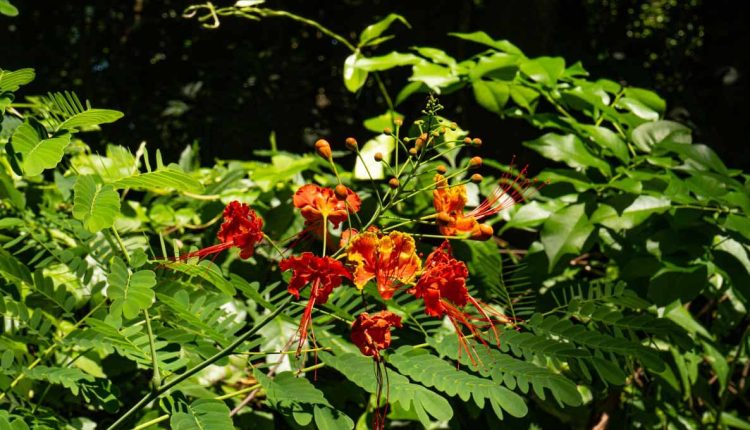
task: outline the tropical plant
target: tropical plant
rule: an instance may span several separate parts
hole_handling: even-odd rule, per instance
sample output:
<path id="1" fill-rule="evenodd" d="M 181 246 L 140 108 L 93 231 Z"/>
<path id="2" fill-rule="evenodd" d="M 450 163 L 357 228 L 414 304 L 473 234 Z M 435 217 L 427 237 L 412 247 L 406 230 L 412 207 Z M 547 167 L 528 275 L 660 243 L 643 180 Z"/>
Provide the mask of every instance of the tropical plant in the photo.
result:
<path id="1" fill-rule="evenodd" d="M 98 154 L 80 139 L 122 115 L 116 111 L 93 108 L 69 92 L 15 102 L 20 89 L 34 78 L 33 70 L 0 71 L 2 166 L 0 170 L 0 309 L 3 313 L 0 368 L 0 428 L 157 428 L 240 428 L 264 426 L 359 428 L 391 426 L 544 428 L 562 424 L 571 428 L 750 428 L 746 398 L 749 331 L 746 308 L 750 294 L 750 183 L 745 173 L 728 168 L 708 146 L 692 143 L 689 128 L 665 119 L 666 103 L 654 92 L 603 79 L 591 80 L 582 65 L 554 57 L 527 58 L 519 48 L 481 32 L 454 34 L 482 49 L 464 61 L 431 47 L 374 55 L 390 38 L 390 26 L 408 21 L 395 13 L 364 29 L 355 43 L 311 20 L 252 1 L 221 9 L 210 4 L 191 7 L 187 12 L 217 29 L 223 16 L 291 18 L 337 40 L 352 52 L 341 62 L 345 87 L 354 92 L 377 88 L 386 104 L 384 114 L 363 122 L 372 139 L 316 143 L 316 155 L 259 150 L 254 161 L 219 160 L 211 167 L 197 165 L 198 146 L 187 146 L 177 163 L 165 165 L 159 152 L 109 145 Z M 488 143 L 454 123 L 431 95 L 424 111 L 409 120 L 395 110 L 401 102 L 420 93 L 434 93 L 445 99 L 459 91 L 471 91 L 477 103 L 504 119 L 524 119 L 544 133 L 524 144 L 555 164 L 531 180 L 527 169 L 477 156 Z M 409 82 L 392 98 L 381 75 L 396 67 L 411 67 Z"/>

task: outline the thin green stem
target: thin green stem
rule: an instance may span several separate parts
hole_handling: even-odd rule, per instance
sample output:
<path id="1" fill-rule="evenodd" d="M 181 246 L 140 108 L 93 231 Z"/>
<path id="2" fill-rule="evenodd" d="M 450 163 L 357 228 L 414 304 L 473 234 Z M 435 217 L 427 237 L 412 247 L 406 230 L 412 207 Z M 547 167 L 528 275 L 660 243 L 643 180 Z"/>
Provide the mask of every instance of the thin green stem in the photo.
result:
<path id="1" fill-rule="evenodd" d="M 131 263 L 129 254 L 126 248 L 124 243 L 121 238 L 114 224 L 111 228 L 111 229 L 122 252 L 129 267 Z"/>
<path id="2" fill-rule="evenodd" d="M 158 388 L 161 384 L 161 379 L 156 352 L 155 344 L 155 340 L 152 329 L 150 317 L 147 309 L 144 309 L 145 324 L 146 324 L 148 338 L 151 357 L 151 361 L 153 369 L 153 375 L 152 380 L 154 389 Z"/>
<path id="3" fill-rule="evenodd" d="M 169 419 L 171 415 L 167 414 L 166 414 L 141 424 L 133 428 L 133 430 L 142 430 L 159 423 Z"/>
<path id="4" fill-rule="evenodd" d="M 233 343 L 174 379 L 164 384 L 154 391 L 145 396 L 138 402 L 115 421 L 107 430 L 113 430 L 121 426 L 134 414 L 145 406 L 150 402 L 156 399 L 173 387 L 177 385 L 219 360 L 231 354 L 238 347 L 262 328 L 270 322 L 285 309 L 290 302 L 292 297 L 291 296 L 286 299 L 271 313 L 262 320 L 257 323 L 249 330 L 237 338 Z"/>

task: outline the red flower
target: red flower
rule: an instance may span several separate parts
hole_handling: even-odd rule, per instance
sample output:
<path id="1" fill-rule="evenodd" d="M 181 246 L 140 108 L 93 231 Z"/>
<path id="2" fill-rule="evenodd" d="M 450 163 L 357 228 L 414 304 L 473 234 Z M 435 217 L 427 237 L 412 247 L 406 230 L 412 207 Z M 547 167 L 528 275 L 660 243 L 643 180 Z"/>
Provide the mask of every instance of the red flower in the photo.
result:
<path id="1" fill-rule="evenodd" d="M 224 221 L 220 228 L 217 237 L 222 243 L 180 256 L 179 259 L 184 260 L 194 257 L 202 258 L 206 256 L 218 253 L 232 247 L 237 247 L 241 249 L 240 256 L 243 260 L 249 258 L 253 255 L 255 246 L 262 241 L 264 236 L 262 231 L 263 221 L 248 205 L 237 201 L 232 201 L 225 208 L 223 213 Z"/>
<path id="2" fill-rule="evenodd" d="M 372 356 L 379 360 L 380 356 L 379 351 L 388 348 L 391 342 L 391 327 L 402 328 L 401 318 L 389 311 L 382 311 L 370 316 L 367 312 L 360 313 L 354 323 L 351 330 L 351 340 L 360 350 L 366 356 Z"/>
<path id="3" fill-rule="evenodd" d="M 306 184 L 299 188 L 295 193 L 293 197 L 293 202 L 294 206 L 300 209 L 303 216 L 309 229 L 321 237 L 326 229 L 326 221 L 329 221 L 336 227 L 348 218 L 349 213 L 355 213 L 359 211 L 361 205 L 361 201 L 358 195 L 350 189 L 345 187 L 346 195 L 346 199 L 339 199 L 333 189 L 322 187 L 312 184 Z"/>
<path id="4" fill-rule="evenodd" d="M 486 343 L 482 335 L 482 329 L 490 327 L 498 344 L 499 337 L 493 321 L 505 323 L 510 321 L 507 317 L 471 296 L 466 286 L 466 280 L 468 276 L 468 270 L 465 264 L 452 256 L 449 241 L 445 242 L 429 255 L 425 263 L 424 270 L 414 287 L 408 291 L 424 301 L 426 314 L 436 317 L 447 316 L 453 325 L 459 338 L 459 357 L 462 351 L 466 351 L 472 362 L 476 364 L 473 349 L 467 341 L 464 328 L 480 342 Z M 478 315 L 473 315 L 462 310 L 468 303 L 476 310 Z"/>
<path id="5" fill-rule="evenodd" d="M 345 278 L 351 280 L 351 275 L 339 261 L 329 257 L 319 257 L 309 252 L 304 252 L 298 257 L 290 257 L 281 261 L 279 267 L 283 271 L 293 270 L 293 274 L 287 290 L 299 300 L 299 291 L 307 285 L 311 285 L 310 297 L 302 317 L 298 331 L 299 337 L 298 354 L 305 342 L 311 322 L 312 310 L 316 303 L 326 303 L 330 294 L 334 288 L 339 287 Z"/>

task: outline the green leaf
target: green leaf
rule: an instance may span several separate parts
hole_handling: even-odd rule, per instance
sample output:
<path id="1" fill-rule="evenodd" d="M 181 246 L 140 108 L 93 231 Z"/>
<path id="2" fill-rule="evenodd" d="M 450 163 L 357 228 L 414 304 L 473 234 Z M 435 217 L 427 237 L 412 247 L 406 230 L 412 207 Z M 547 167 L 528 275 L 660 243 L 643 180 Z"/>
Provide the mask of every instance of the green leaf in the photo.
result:
<path id="1" fill-rule="evenodd" d="M 670 139 L 680 143 L 691 143 L 691 131 L 688 127 L 676 122 L 663 120 L 665 121 L 661 121 L 649 122 L 642 124 L 633 130 L 631 138 L 636 147 L 642 151 L 647 153 L 651 151 L 653 147 L 669 138 Z"/>
<path id="2" fill-rule="evenodd" d="M 392 52 L 382 56 L 372 57 L 365 57 L 359 56 L 354 63 L 353 66 L 356 70 L 368 72 L 387 70 L 396 67 L 411 65 L 419 63 L 423 61 L 420 57 L 410 53 Z"/>
<path id="3" fill-rule="evenodd" d="M 24 284 L 28 285 L 32 285 L 32 280 L 31 273 L 25 265 L 2 247 L 0 247 L 0 276 L 9 282 L 17 285 L 22 288 Z"/>
<path id="4" fill-rule="evenodd" d="M 389 362 L 397 368 L 399 372 L 428 387 L 433 387 L 451 396 L 457 396 L 465 402 L 472 398 L 480 409 L 487 400 L 498 418 L 503 419 L 503 410 L 515 417 L 523 417 L 529 412 L 522 398 L 513 392 L 491 380 L 478 377 L 457 369 L 451 364 L 435 356 L 420 350 L 414 350 L 408 346 L 400 348 L 395 354 L 389 356 Z"/>
<path id="5" fill-rule="evenodd" d="M 409 80 L 412 81 L 422 82 L 435 92 L 439 94 L 442 89 L 459 82 L 459 77 L 455 75 L 449 67 L 427 62 L 424 62 L 413 65 L 413 73 Z"/>
<path id="6" fill-rule="evenodd" d="M 656 146 L 661 149 L 665 149 L 673 152 L 677 154 L 684 160 L 689 160 L 694 162 L 702 167 L 707 168 L 724 175 L 728 175 L 729 171 L 723 162 L 713 150 L 706 145 L 698 144 L 683 143 L 671 141 L 664 141 Z"/>
<path id="7" fill-rule="evenodd" d="M 94 382 L 94 377 L 85 373 L 77 368 L 58 368 L 41 365 L 31 369 L 25 369 L 24 374 L 26 378 L 35 380 L 46 381 L 52 384 L 61 385 L 69 390 L 75 395 L 79 395 L 80 386 L 81 382 Z"/>
<path id="8" fill-rule="evenodd" d="M 510 85 L 510 95 L 513 101 L 518 105 L 528 110 L 529 111 L 533 111 L 532 103 L 539 97 L 539 93 L 535 90 L 521 85 Z"/>
<path id="9" fill-rule="evenodd" d="M 87 128 L 107 123 L 111 123 L 116 121 L 124 116 L 123 113 L 115 110 L 101 109 L 86 109 L 88 110 L 76 114 L 63 121 L 58 127 L 58 129 L 73 130 Z"/>
<path id="10" fill-rule="evenodd" d="M 563 74 L 565 70 L 565 62 L 563 58 L 559 57 L 538 57 L 538 58 L 526 60 L 520 64 L 520 70 L 530 78 L 535 81 L 540 83 L 548 87 L 552 87 L 556 85 L 557 81 Z"/>
<path id="11" fill-rule="evenodd" d="M 473 81 L 477 81 L 485 76 L 506 81 L 513 80 L 518 69 L 519 56 L 502 53 L 493 53 L 492 55 L 480 57 L 476 64 L 469 70 L 469 78 Z"/>
<path id="12" fill-rule="evenodd" d="M 734 232 L 738 233 L 750 241 L 750 218 L 744 216 L 733 214 L 729 214 L 726 219 L 724 223 L 724 228 Z"/>
<path id="13" fill-rule="evenodd" d="M 723 354 L 706 341 L 702 342 L 706 360 L 710 365 L 714 371 L 720 385 L 720 393 L 726 389 L 730 369 L 724 354 Z"/>
<path id="14" fill-rule="evenodd" d="M 535 140 L 523 143 L 524 145 L 536 151 L 545 157 L 552 160 L 565 162 L 570 167 L 582 169 L 588 167 L 593 167 L 598 169 L 604 174 L 608 176 L 611 174 L 611 169 L 609 164 L 590 153 L 583 143 L 579 138 L 572 134 L 560 135 L 553 133 L 548 133 Z"/>
<path id="15" fill-rule="evenodd" d="M 376 137 L 366 142 L 360 150 L 361 157 L 357 157 L 353 173 L 355 178 L 362 180 L 371 178 L 376 180 L 385 178 L 384 164 L 390 162 L 391 155 L 395 148 L 395 142 L 392 136 L 381 134 Z M 383 162 L 379 162 L 374 159 L 374 155 L 379 152 L 383 155 Z"/>
<path id="16" fill-rule="evenodd" d="M 118 316 L 120 311 L 127 319 L 132 319 L 139 315 L 142 310 L 150 308 L 154 299 L 154 293 L 153 288 L 156 284 L 156 276 L 154 272 L 150 270 L 142 270 L 132 273 L 120 258 L 115 257 L 110 266 L 110 273 L 108 277 L 108 287 L 106 291 L 107 297 L 113 301 L 111 306 L 112 312 Z"/>
<path id="17" fill-rule="evenodd" d="M 47 132 L 42 125 L 37 122 L 33 121 L 28 121 L 16 128 L 11 139 L 11 143 L 14 151 L 21 154 L 22 158 L 21 166 L 25 174 L 29 176 L 33 176 L 41 174 L 44 170 L 56 167 L 62 159 L 64 154 L 64 150 L 70 142 L 71 135 L 67 133 L 53 137 L 47 137 Z"/>
<path id="18" fill-rule="evenodd" d="M 470 33 L 456 33 L 458 32 L 447 33 L 451 36 L 481 44 L 512 54 L 523 55 L 522 51 L 514 45 L 506 40 L 493 40 L 488 34 L 483 31 L 478 31 Z"/>
<path id="19" fill-rule="evenodd" d="M 497 113 L 501 112 L 507 103 L 510 95 L 510 89 L 507 83 L 499 81 L 493 81 L 475 80 L 472 85 L 475 97 L 479 105 L 492 112 Z"/>
<path id="20" fill-rule="evenodd" d="M 8 91 L 13 92 L 19 89 L 20 85 L 26 85 L 35 79 L 35 71 L 31 68 L 25 68 L 14 71 L 0 69 L 0 93 Z M 0 9 L 2 6 L 3 2 L 11 7 L 13 7 L 5 0 L 0 0 Z"/>
<path id="21" fill-rule="evenodd" d="M 618 134 L 607 128 L 593 125 L 580 125 L 580 128 L 588 135 L 591 140 L 601 147 L 611 152 L 616 157 L 625 163 L 629 162 L 630 158 L 626 143 L 620 138 Z"/>
<path id="22" fill-rule="evenodd" d="M 402 119 L 402 121 L 405 116 L 395 111 L 387 111 L 380 115 L 364 120 L 363 124 L 365 128 L 376 133 L 382 133 L 385 128 L 394 128 L 394 121 L 397 119 Z"/>
<path id="23" fill-rule="evenodd" d="M 408 28 L 412 28 L 408 22 L 403 16 L 393 13 L 391 13 L 381 20 L 368 26 L 360 33 L 359 42 L 359 46 L 365 46 L 369 42 L 381 36 L 394 22 L 398 21 L 404 24 Z"/>
<path id="24" fill-rule="evenodd" d="M 549 270 L 551 271 L 562 257 L 566 254 L 577 254 L 581 252 L 586 241 L 595 228 L 586 216 L 584 204 L 576 204 L 564 208 L 551 215 L 543 225 L 541 235 L 541 241 L 544 246 L 545 252 L 549 261 Z"/>
<path id="25" fill-rule="evenodd" d="M 97 184 L 93 176 L 84 175 L 86 176 L 79 176 L 74 187 L 74 199 L 73 214 L 74 218 L 82 221 L 86 229 L 92 232 L 97 232 L 105 228 L 111 227 L 120 212 L 120 196 L 111 185 L 107 185 Z"/>
<path id="26" fill-rule="evenodd" d="M 198 399 L 186 407 L 186 411 L 173 413 L 170 419 L 170 425 L 173 430 L 230 430 L 235 428 L 230 415 L 230 411 L 226 404 L 220 400 L 208 399 Z"/>
<path id="27" fill-rule="evenodd" d="M 271 379 L 256 368 L 253 373 L 260 384 L 265 388 L 268 401 L 272 407 L 280 412 L 285 416 L 291 416 L 298 425 L 305 426 L 315 421 L 317 428 L 348 430 L 354 428 L 354 423 L 346 414 L 333 408 L 321 391 L 317 389 L 307 379 L 295 377 L 292 372 L 284 372 L 277 374 L 275 378 Z"/>
<path id="28" fill-rule="evenodd" d="M 120 189 L 129 188 L 147 190 L 158 190 L 171 189 L 179 191 L 198 193 L 202 192 L 204 188 L 202 184 L 192 176 L 186 173 L 176 165 L 173 164 L 165 168 L 150 172 L 135 175 L 117 180 L 111 185 L 116 189 Z"/>
<path id="29" fill-rule="evenodd" d="M 690 301 L 699 295 L 702 290 L 708 285 L 708 272 L 707 267 L 703 264 L 699 264 L 688 267 L 680 267 L 671 265 L 660 270 L 651 278 L 648 290 L 648 296 L 658 305 L 665 305 L 676 300 L 685 303 Z"/>
<path id="30" fill-rule="evenodd" d="M 615 230 L 619 230 L 630 229 L 640 224 L 653 214 L 666 212 L 671 206 L 671 201 L 662 197 L 656 197 L 645 195 L 640 195 L 628 206 L 624 209 L 620 211 L 609 205 L 601 203 L 591 216 L 591 223 L 600 224 Z"/>
<path id="31" fill-rule="evenodd" d="M 663 115 L 666 108 L 666 103 L 659 95 L 652 91 L 640 88 L 632 87 L 628 87 L 624 89 L 624 94 L 626 98 L 637 101 L 655 112 L 659 115 Z"/>
<path id="32" fill-rule="evenodd" d="M 368 75 L 367 71 L 357 68 L 355 63 L 362 57 L 358 50 L 345 59 L 343 71 L 343 78 L 346 89 L 353 93 L 358 91 L 366 82 Z"/>
<path id="33" fill-rule="evenodd" d="M 169 268 L 180 272 L 192 277 L 196 276 L 206 281 L 210 284 L 229 296 L 233 296 L 236 291 L 232 283 L 223 276 L 219 267 L 211 262 L 205 260 L 197 264 L 190 264 L 179 261 L 165 263 L 164 265 Z"/>

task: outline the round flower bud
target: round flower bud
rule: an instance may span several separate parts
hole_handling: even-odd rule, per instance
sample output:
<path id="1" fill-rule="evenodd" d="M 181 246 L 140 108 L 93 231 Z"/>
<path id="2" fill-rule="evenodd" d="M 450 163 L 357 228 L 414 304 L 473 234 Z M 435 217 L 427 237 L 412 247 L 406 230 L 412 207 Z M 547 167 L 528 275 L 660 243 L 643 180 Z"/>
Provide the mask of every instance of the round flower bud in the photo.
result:
<path id="1" fill-rule="evenodd" d="M 476 173 L 472 175 L 470 179 L 473 183 L 480 184 L 483 179 L 482 175 L 477 173 Z"/>
<path id="2" fill-rule="evenodd" d="M 473 146 L 477 147 L 477 148 L 482 146 L 482 140 L 479 138 L 474 138 L 472 141 Z"/>
<path id="3" fill-rule="evenodd" d="M 389 188 L 396 189 L 399 187 L 400 183 L 398 179 L 394 177 L 388 181 Z"/>
<path id="4" fill-rule="evenodd" d="M 329 160 L 332 158 L 332 153 L 331 148 L 329 142 L 324 139 L 320 139 L 315 142 L 315 148 L 317 153 L 324 159 Z"/>
<path id="5" fill-rule="evenodd" d="M 342 185 L 344 184 L 339 184 L 334 188 L 334 192 L 336 196 L 339 200 L 346 200 L 348 196 L 349 192 L 349 191 L 346 186 Z"/>
<path id="6" fill-rule="evenodd" d="M 471 145 L 472 143 L 472 139 L 470 137 L 466 137 L 463 141 L 463 143 L 467 145 Z"/>
<path id="7" fill-rule="evenodd" d="M 488 240 L 493 237 L 494 233 L 494 229 L 488 224 L 480 224 L 478 227 L 478 231 L 472 234 L 472 239 L 484 241 Z"/>
<path id="8" fill-rule="evenodd" d="M 345 144 L 346 146 L 349 150 L 356 151 L 358 147 L 358 143 L 356 139 L 352 137 L 348 137 L 347 139 L 346 137 Z"/>
<path id="9" fill-rule="evenodd" d="M 440 134 L 445 134 L 447 132 L 447 128 L 445 127 L 441 127 L 440 130 Z"/>
<path id="10" fill-rule="evenodd" d="M 444 165 L 439 165 L 436 169 L 439 174 L 444 175 L 447 171 L 447 167 Z"/>
<path id="11" fill-rule="evenodd" d="M 469 168 L 476 169 L 482 166 L 483 161 L 481 157 L 477 156 L 470 158 L 469 164 Z"/>
<path id="12" fill-rule="evenodd" d="M 411 156 L 417 156 L 417 149 L 414 147 L 411 148 L 410 147 L 408 151 Z"/>
<path id="13" fill-rule="evenodd" d="M 378 152 L 374 154 L 374 157 L 375 161 L 382 162 L 384 158 L 383 154 L 380 152 Z"/>
<path id="14" fill-rule="evenodd" d="M 401 126 L 403 125 L 403 120 L 399 118 L 397 118 L 393 121 L 395 125 L 400 127 Z"/>
<path id="15" fill-rule="evenodd" d="M 392 134 L 392 129 L 390 127 L 386 127 L 385 129 L 384 127 L 383 133 L 388 135 Z"/>
<path id="16" fill-rule="evenodd" d="M 456 123 L 454 122 L 453 121 L 450 125 L 451 130 L 455 131 L 458 127 Z"/>

